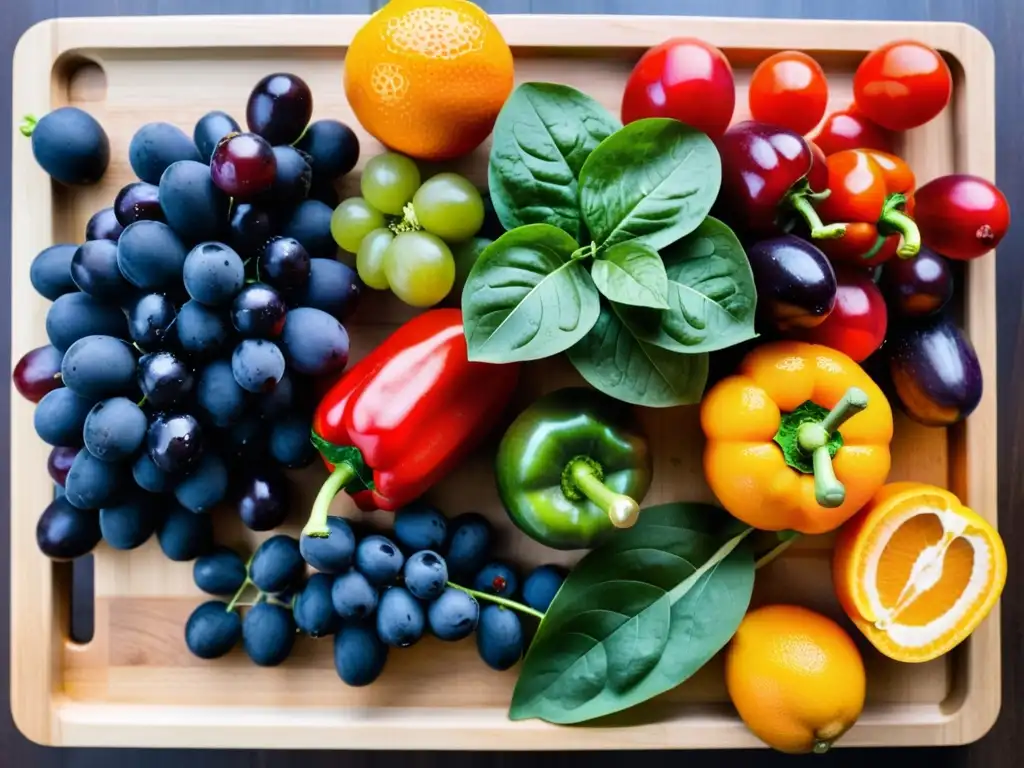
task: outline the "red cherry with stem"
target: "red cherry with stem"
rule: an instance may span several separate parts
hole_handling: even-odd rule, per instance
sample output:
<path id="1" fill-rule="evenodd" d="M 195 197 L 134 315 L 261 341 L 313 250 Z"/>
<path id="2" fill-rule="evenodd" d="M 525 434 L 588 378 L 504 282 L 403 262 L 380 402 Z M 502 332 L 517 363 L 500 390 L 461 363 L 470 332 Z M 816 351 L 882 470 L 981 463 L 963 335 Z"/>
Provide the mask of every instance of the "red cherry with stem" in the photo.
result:
<path id="1" fill-rule="evenodd" d="M 268 190 L 273 183 L 276 175 L 276 157 L 270 144 L 263 138 L 253 133 L 236 133 L 225 136 L 216 146 L 211 161 L 211 176 L 214 183 L 223 191 L 230 196 L 241 199 L 248 199 Z"/>
<path id="2" fill-rule="evenodd" d="M 54 346 L 48 345 L 28 351 L 17 363 L 12 373 L 12 380 L 17 391 L 26 399 L 37 404 L 47 393 L 63 386 L 60 374 L 63 355 Z"/>
<path id="3" fill-rule="evenodd" d="M 826 156 L 850 149 L 872 149 L 890 153 L 894 153 L 894 143 L 892 134 L 874 123 L 856 109 L 855 104 L 846 110 L 834 112 L 828 115 L 818 131 L 812 138 Z"/>
<path id="4" fill-rule="evenodd" d="M 915 194 L 915 217 L 924 243 L 939 253 L 953 259 L 968 260 L 980 257 L 997 246 L 1007 231 L 1011 218 L 1009 205 L 1003 193 L 992 183 L 979 177 L 966 174 L 953 174 L 934 179 L 918 189 Z"/>
<path id="5" fill-rule="evenodd" d="M 823 322 L 815 327 L 798 331 L 791 335 L 806 341 L 824 345 L 844 353 L 857 362 L 863 362 L 880 347 L 885 338 L 887 327 L 887 309 L 882 293 L 866 271 L 837 264 L 834 268 L 837 282 L 836 301 L 833 310 Z"/>
<path id="6" fill-rule="evenodd" d="M 66 483 L 67 477 L 75 458 L 81 449 L 63 446 L 57 446 L 52 448 L 48 458 L 47 465 L 48 472 L 55 483 L 63 487 Z"/>
<path id="7" fill-rule="evenodd" d="M 781 51 L 770 56 L 758 65 L 751 76 L 748 97 L 751 115 L 756 120 L 788 128 L 800 133 L 806 133 L 818 125 L 824 115 L 828 100 L 828 86 L 825 74 L 818 62 L 805 53 L 798 51 Z"/>

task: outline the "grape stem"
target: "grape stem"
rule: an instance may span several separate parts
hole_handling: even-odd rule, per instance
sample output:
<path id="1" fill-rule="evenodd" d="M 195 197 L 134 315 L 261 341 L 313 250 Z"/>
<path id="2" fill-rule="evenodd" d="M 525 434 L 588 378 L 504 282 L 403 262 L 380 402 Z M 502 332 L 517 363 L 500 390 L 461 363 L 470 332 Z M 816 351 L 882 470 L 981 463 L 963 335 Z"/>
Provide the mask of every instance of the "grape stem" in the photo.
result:
<path id="1" fill-rule="evenodd" d="M 226 607 L 226 612 L 232 612 L 236 606 L 243 605 L 239 601 L 245 592 L 253 583 L 247 576 L 240 587 Z"/>
<path id="2" fill-rule="evenodd" d="M 515 610 L 535 617 L 541 621 L 545 614 L 528 606 L 496 595 L 480 592 L 460 585 L 448 580 L 447 585 L 451 587 L 459 590 L 477 599 L 492 602 L 507 608 Z"/>
<path id="3" fill-rule="evenodd" d="M 19 132 L 25 137 L 31 137 L 38 123 L 38 119 L 33 115 L 29 114 L 24 116 L 19 126 Z"/>
<path id="4" fill-rule="evenodd" d="M 410 202 L 403 207 L 403 215 L 395 220 L 389 227 L 393 233 L 397 234 L 422 230 L 422 226 L 419 222 L 413 204 Z"/>

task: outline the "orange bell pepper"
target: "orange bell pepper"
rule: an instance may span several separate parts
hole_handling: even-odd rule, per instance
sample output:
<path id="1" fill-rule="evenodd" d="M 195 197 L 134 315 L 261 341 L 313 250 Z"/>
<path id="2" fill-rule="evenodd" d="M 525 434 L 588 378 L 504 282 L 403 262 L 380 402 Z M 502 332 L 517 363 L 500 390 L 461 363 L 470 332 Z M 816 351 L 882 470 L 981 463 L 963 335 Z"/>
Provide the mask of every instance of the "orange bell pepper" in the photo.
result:
<path id="1" fill-rule="evenodd" d="M 893 432 L 892 410 L 881 390 L 853 359 L 828 347 L 793 341 L 781 341 L 757 347 L 743 359 L 736 374 L 722 380 L 705 395 L 701 408 L 701 425 L 707 440 L 704 456 L 706 481 L 722 505 L 735 517 L 753 527 L 766 530 L 791 530 L 806 534 L 830 532 L 856 513 L 886 480 L 890 467 L 890 444 Z"/>

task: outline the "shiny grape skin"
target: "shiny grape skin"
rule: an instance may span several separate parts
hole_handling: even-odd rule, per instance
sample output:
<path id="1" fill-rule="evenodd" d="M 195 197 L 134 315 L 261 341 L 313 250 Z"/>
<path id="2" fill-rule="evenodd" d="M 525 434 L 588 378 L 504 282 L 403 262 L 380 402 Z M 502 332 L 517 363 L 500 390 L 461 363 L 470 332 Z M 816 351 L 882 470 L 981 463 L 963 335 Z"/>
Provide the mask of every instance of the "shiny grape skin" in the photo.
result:
<path id="1" fill-rule="evenodd" d="M 250 131 L 260 135 L 273 145 L 285 145 L 294 143 L 302 134 L 308 124 L 313 109 L 313 98 L 309 86 L 299 76 L 289 73 L 273 73 L 260 80 L 250 94 L 246 110 L 246 120 Z"/>
<path id="2" fill-rule="evenodd" d="M 405 558 L 400 549 L 394 542 L 382 535 L 372 535 L 363 539 L 357 544 L 355 555 L 355 567 L 361 573 L 374 585 L 383 586 L 394 582 L 403 567 Z"/>
<path id="3" fill-rule="evenodd" d="M 51 306 L 46 318 L 46 331 L 51 344 L 61 351 L 66 351 L 78 340 L 90 335 L 106 335 L 118 337 L 127 337 L 127 326 L 124 314 L 118 307 L 102 303 L 83 293 L 72 293 L 59 297 Z"/>
<path id="4" fill-rule="evenodd" d="M 215 360 L 206 365 L 199 374 L 196 389 L 196 403 L 200 414 L 209 423 L 220 428 L 226 428 L 234 423 L 243 415 L 248 399 L 248 394 L 236 383 L 229 360 Z"/>
<path id="5" fill-rule="evenodd" d="M 349 172 L 354 168 L 359 158 L 360 148 L 358 137 L 351 128 L 337 120 L 325 119 L 312 122 L 296 145 L 297 149 L 304 151 L 310 157 L 315 182 L 331 182 Z"/>
<path id="6" fill-rule="evenodd" d="M 494 604 L 489 604 L 481 610 L 476 633 L 478 652 L 485 663 L 493 669 L 501 671 L 511 668 L 522 657 L 524 642 L 521 622 L 517 613 Z"/>
<path id="7" fill-rule="evenodd" d="M 182 506 L 194 513 L 207 513 L 224 499 L 227 493 L 229 478 L 227 468 L 222 458 L 214 453 L 207 451 L 203 455 L 195 469 L 179 482 L 174 491 L 175 498 Z"/>
<path id="8" fill-rule="evenodd" d="M 274 181 L 266 196 L 273 204 L 281 206 L 296 204 L 305 199 L 309 195 L 313 174 L 308 155 L 294 147 L 285 145 L 272 147 L 276 162 L 276 173 Z"/>
<path id="9" fill-rule="evenodd" d="M 421 600 L 433 600 L 439 597 L 445 589 L 447 580 L 447 569 L 444 559 L 435 552 L 428 550 L 422 550 L 413 554 L 406 562 L 403 569 L 403 581 L 407 589 L 417 598 Z"/>
<path id="10" fill-rule="evenodd" d="M 200 659 L 209 660 L 219 658 L 227 654 L 236 646 L 242 635 L 242 623 L 239 615 L 235 610 L 227 611 L 227 603 L 217 600 L 211 600 L 200 605 L 192 612 L 185 625 L 185 643 L 191 653 Z"/>
<path id="11" fill-rule="evenodd" d="M 123 229 L 122 225 L 118 222 L 113 207 L 108 207 L 98 211 L 90 217 L 85 229 L 85 240 L 92 240 L 105 239 L 117 242 Z"/>
<path id="12" fill-rule="evenodd" d="M 117 397 L 99 402 L 91 410 L 86 419 L 83 430 L 83 435 L 86 448 L 92 455 L 103 461 L 114 462 L 128 460 L 138 452 L 145 439 L 147 428 L 147 419 L 139 406 L 127 398 Z"/>
<path id="13" fill-rule="evenodd" d="M 442 641 L 457 641 L 469 636 L 476 629 L 479 619 L 480 607 L 475 598 L 460 590 L 447 586 L 439 597 L 428 605 L 427 612 L 428 625 L 432 633 Z"/>
<path id="14" fill-rule="evenodd" d="M 183 276 L 185 287 L 191 298 L 207 306 L 217 307 L 229 304 L 245 283 L 245 271 L 241 257 L 227 245 L 215 242 L 205 242 L 198 245 L 190 251 L 183 266 Z"/>
<path id="15" fill-rule="evenodd" d="M 48 457 L 47 466 L 48 472 L 55 483 L 63 487 L 66 483 L 67 475 L 70 470 L 74 459 L 80 449 L 78 448 L 66 446 L 53 446 Z"/>
<path id="16" fill-rule="evenodd" d="M 115 217 L 122 227 L 126 227 L 136 221 L 147 220 L 164 221 L 165 219 L 159 196 L 159 186 L 145 182 L 132 182 L 122 188 L 115 197 L 114 206 Z"/>
<path id="17" fill-rule="evenodd" d="M 52 446 L 63 446 L 78 447 L 83 444 L 83 430 L 86 418 L 95 401 L 78 395 L 66 387 L 61 387 L 43 396 L 37 405 L 33 414 L 34 425 L 37 435 L 46 443 Z"/>
<path id="18" fill-rule="evenodd" d="M 71 263 L 79 246 L 72 244 L 56 244 L 43 249 L 32 261 L 29 272 L 30 282 L 38 294 L 51 301 L 56 301 L 59 297 L 79 290 L 71 276 Z"/>
<path id="19" fill-rule="evenodd" d="M 128 310 L 129 337 L 146 351 L 156 350 L 168 345 L 174 337 L 172 327 L 177 315 L 174 303 L 165 295 L 158 292 L 141 296 Z"/>
<path id="20" fill-rule="evenodd" d="M 193 416 L 186 414 L 171 415 L 159 415 L 151 421 L 147 434 L 147 448 L 149 456 L 157 467 L 167 473 L 172 475 L 185 472 L 196 465 L 203 452 L 203 434 L 200 425 Z"/>
<path id="21" fill-rule="evenodd" d="M 249 565 L 250 579 L 257 588 L 271 594 L 281 593 L 298 582 L 304 574 L 305 562 L 301 556 L 298 541 L 293 537 L 283 534 L 278 534 L 264 541 L 254 552 Z"/>
<path id="22" fill-rule="evenodd" d="M 159 192 L 161 203 L 167 222 L 182 240 L 190 244 L 219 239 L 226 233 L 230 198 L 213 183 L 209 166 L 199 162 L 185 160 L 174 163 L 165 170 L 160 179 Z"/>
<path id="23" fill-rule="evenodd" d="M 308 307 L 301 307 L 287 312 L 281 339 L 290 366 L 300 373 L 308 375 L 325 375 L 343 370 L 347 364 L 349 352 L 349 340 L 347 332 L 337 319 L 320 310 Z"/>
<path id="24" fill-rule="evenodd" d="M 191 368 L 174 353 L 167 351 L 157 351 L 143 356 L 139 359 L 137 369 L 138 385 L 148 404 L 157 409 L 166 409 L 183 402 L 191 392 L 194 386 L 194 378 Z"/>
<path id="25" fill-rule="evenodd" d="M 229 196 L 244 200 L 252 198 L 270 189 L 276 176 L 276 158 L 269 143 L 261 137 L 253 133 L 243 133 L 226 136 L 216 147 L 211 162 L 211 175 L 214 183 Z"/>
<path id="26" fill-rule="evenodd" d="M 423 635 L 426 624 L 426 617 L 421 603 L 404 587 L 391 587 L 382 594 L 377 608 L 376 623 L 378 636 L 386 644 L 393 647 L 408 647 L 416 643 Z"/>
<path id="27" fill-rule="evenodd" d="M 190 561 L 210 551 L 213 546 L 214 536 L 212 516 L 192 513 L 175 502 L 171 502 L 166 515 L 163 519 L 157 531 L 157 536 L 161 549 L 169 559 L 180 562 Z"/>
<path id="28" fill-rule="evenodd" d="M 281 234 L 299 241 L 312 258 L 334 258 L 337 253 L 337 246 L 331 233 L 330 223 L 333 210 L 325 204 L 317 200 L 306 200 L 296 206 L 289 217 L 284 221 Z"/>
<path id="29" fill-rule="evenodd" d="M 146 291 L 158 291 L 174 289 L 181 285 L 183 265 L 188 252 L 184 244 L 171 227 L 162 222 L 141 220 L 126 227 L 118 242 L 118 265 L 125 278 L 136 287 Z"/>
<path id="30" fill-rule="evenodd" d="M 247 391 L 255 393 L 265 393 L 273 390 L 284 374 L 285 368 L 285 359 L 279 347 L 271 341 L 260 339 L 244 339 L 235 349 L 232 355 L 232 370 L 238 384 Z"/>
<path id="31" fill-rule="evenodd" d="M 332 259 L 310 259 L 310 276 L 299 303 L 304 306 L 321 310 L 343 321 L 355 310 L 359 303 L 364 287 L 355 270 L 343 262 Z"/>
<path id="32" fill-rule="evenodd" d="M 284 295 L 291 295 L 305 289 L 310 277 L 310 256 L 300 242 L 293 238 L 283 237 L 270 240 L 259 259 L 258 272 L 262 280 L 276 288 Z"/>
<path id="33" fill-rule="evenodd" d="M 61 374 L 65 386 L 81 396 L 95 400 L 126 394 L 135 394 L 136 352 L 128 343 L 120 339 L 104 335 L 91 335 L 78 340 L 67 350 L 62 361 Z"/>
<path id="34" fill-rule="evenodd" d="M 33 403 L 37 403 L 48 393 L 63 386 L 60 376 L 60 368 L 63 354 L 50 344 L 28 351 L 16 364 L 12 373 L 12 380 L 16 389 L 21 396 Z"/>
<path id="35" fill-rule="evenodd" d="M 102 178 L 109 164 L 110 148 L 108 136 L 98 121 L 88 113 L 76 107 L 61 107 L 46 114 L 35 123 L 31 136 L 31 145 L 34 157 L 41 167 L 55 180 L 66 185 L 93 185 Z"/>
<path id="36" fill-rule="evenodd" d="M 260 468 L 249 473 L 242 481 L 237 507 L 242 522 L 250 529 L 256 531 L 272 530 L 282 524 L 288 513 L 290 494 L 286 478 L 280 471 L 269 468 Z"/>
<path id="37" fill-rule="evenodd" d="M 327 523 L 329 534 L 326 538 L 300 535 L 300 552 L 303 558 L 310 566 L 323 573 L 338 574 L 348 570 L 352 564 L 356 543 L 355 536 L 349 523 L 343 518 L 335 516 L 328 516 Z"/>
<path id="38" fill-rule="evenodd" d="M 134 287 L 126 281 L 120 271 L 117 261 L 117 244 L 109 240 L 102 239 L 84 242 L 75 252 L 70 267 L 72 278 L 79 289 L 100 301 L 119 304 L 129 300 L 135 293 Z"/>
<path id="39" fill-rule="evenodd" d="M 247 567 L 241 556 L 233 550 L 222 546 L 196 559 L 193 566 L 193 579 L 198 588 L 209 594 L 223 596 L 232 596 L 242 585 L 247 575 Z"/>
<path id="40" fill-rule="evenodd" d="M 44 511 L 37 522 L 36 531 L 36 541 L 41 552 L 49 558 L 60 561 L 71 560 L 89 553 L 102 540 L 98 517 L 94 512 L 76 508 L 64 497 L 53 500 Z"/>
<path id="41" fill-rule="evenodd" d="M 905 317 L 921 317 L 937 313 L 947 305 L 954 293 L 954 279 L 948 262 L 924 245 L 917 256 L 911 259 L 894 259 L 884 265 L 879 284 L 888 306 L 894 312 Z"/>
<path id="42" fill-rule="evenodd" d="M 178 343 L 185 352 L 194 357 L 203 359 L 213 357 L 226 350 L 232 338 L 230 323 L 225 313 L 205 306 L 193 299 L 181 306 L 175 325 Z"/>
<path id="43" fill-rule="evenodd" d="M 138 178 L 153 185 L 158 185 L 162 174 L 172 163 L 182 160 L 202 161 L 200 154 L 194 142 L 180 129 L 168 123 L 158 122 L 143 125 L 132 137 L 129 147 L 129 160 L 132 168 Z"/>
<path id="44" fill-rule="evenodd" d="M 202 116 L 197 122 L 193 131 L 193 140 L 200 154 L 200 158 L 204 163 L 209 164 L 217 144 L 228 134 L 240 132 L 240 126 L 231 116 L 221 110 L 214 110 Z"/>
<path id="45" fill-rule="evenodd" d="M 275 218 L 271 211 L 259 204 L 241 202 L 234 205 L 229 216 L 227 242 L 244 260 L 258 258 L 267 244 L 273 238 L 277 225 Z"/>

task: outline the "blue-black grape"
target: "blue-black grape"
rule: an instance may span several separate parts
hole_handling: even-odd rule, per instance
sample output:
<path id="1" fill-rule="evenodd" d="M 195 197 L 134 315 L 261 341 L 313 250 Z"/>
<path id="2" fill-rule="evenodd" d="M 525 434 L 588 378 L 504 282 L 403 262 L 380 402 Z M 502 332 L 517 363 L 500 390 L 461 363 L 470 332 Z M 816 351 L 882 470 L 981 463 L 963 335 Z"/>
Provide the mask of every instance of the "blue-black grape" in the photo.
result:
<path id="1" fill-rule="evenodd" d="M 118 222 L 113 207 L 108 207 L 98 211 L 89 218 L 85 230 L 85 240 L 92 240 L 105 239 L 117 242 L 123 229 L 122 225 Z"/>
<path id="2" fill-rule="evenodd" d="M 64 386 L 45 395 L 38 404 L 33 415 L 35 429 L 38 436 L 49 445 L 77 447 L 83 445 L 83 430 L 86 419 L 95 400 L 81 397 Z"/>
<path id="3" fill-rule="evenodd" d="M 81 509 L 93 510 L 119 502 L 131 487 L 126 466 L 121 464 L 101 461 L 85 450 L 81 450 L 77 455 L 68 474 L 65 486 L 65 497 L 70 504 Z"/>
<path id="4" fill-rule="evenodd" d="M 140 449 L 145 439 L 148 424 L 146 416 L 137 404 L 124 397 L 116 397 L 97 403 L 90 411 L 85 421 L 83 432 L 85 446 L 93 456 L 103 461 L 125 461 L 134 456 Z"/>
<path id="5" fill-rule="evenodd" d="M 330 231 L 330 220 L 334 210 L 318 200 L 305 200 L 297 205 L 283 224 L 282 231 L 283 236 L 294 238 L 299 241 L 312 258 L 335 258 L 338 248 Z"/>
<path id="6" fill-rule="evenodd" d="M 145 350 L 150 351 L 168 346 L 172 338 L 172 330 L 177 314 L 174 304 L 165 294 L 151 293 L 140 296 L 128 310 L 128 328 L 131 339 Z"/>
<path id="7" fill-rule="evenodd" d="M 287 516 L 290 493 L 286 478 L 280 471 L 266 467 L 260 467 L 254 470 L 250 469 L 240 484 L 237 506 L 240 518 L 245 525 L 252 530 L 259 531 L 271 530 L 281 525 Z"/>
<path id="8" fill-rule="evenodd" d="M 247 612 L 242 622 L 242 636 L 244 650 L 253 662 L 259 666 L 268 667 L 280 665 L 288 656 L 294 644 L 296 627 L 291 612 L 282 606 L 261 601 Z"/>
<path id="9" fill-rule="evenodd" d="M 232 248 L 245 259 L 257 258 L 274 235 L 276 220 L 270 210 L 257 204 L 246 202 L 235 202 L 229 218 L 227 239 Z"/>
<path id="10" fill-rule="evenodd" d="M 276 288 L 284 295 L 295 295 L 305 289 L 310 277 L 310 258 L 304 247 L 294 238 L 282 237 L 273 239 L 268 243 L 259 259 L 258 269 L 261 280 Z"/>
<path id="11" fill-rule="evenodd" d="M 239 386 L 234 377 L 230 362 L 225 360 L 215 360 L 204 367 L 200 373 L 196 388 L 196 404 L 202 416 L 210 423 L 217 427 L 226 428 L 238 421 L 245 409 L 247 396 L 245 391 Z"/>
<path id="12" fill-rule="evenodd" d="M 200 154 L 200 160 L 209 165 L 214 150 L 221 139 L 230 133 L 241 131 L 239 124 L 229 115 L 223 111 L 215 110 L 204 114 L 197 122 L 193 131 L 193 140 Z"/>
<path id="13" fill-rule="evenodd" d="M 37 163 L 54 179 L 66 185 L 93 185 L 102 178 L 109 164 L 110 148 L 108 136 L 98 121 L 88 113 L 76 107 L 61 107 L 44 116 L 32 127 L 31 138 L 32 151 Z"/>
<path id="14" fill-rule="evenodd" d="M 233 249 L 221 243 L 204 241 L 191 250 L 186 259 L 183 268 L 183 275 L 185 287 L 191 298 L 205 305 L 215 307 L 228 305 L 242 287 L 245 281 L 244 266 L 240 257 Z"/>
<path id="15" fill-rule="evenodd" d="M 154 494 L 166 492 L 173 486 L 173 477 L 156 466 L 147 453 L 143 452 L 135 461 L 132 468 L 133 479 L 140 488 Z"/>
<path id="16" fill-rule="evenodd" d="M 398 547 L 389 539 L 380 535 L 371 535 L 360 541 L 356 548 L 355 559 L 356 568 L 373 584 L 381 586 L 394 582 L 401 570 L 404 563 L 404 556 Z"/>
<path id="17" fill-rule="evenodd" d="M 389 646 L 403 648 L 414 644 L 422 637 L 425 626 L 425 616 L 422 606 L 408 590 L 402 587 L 390 587 L 381 596 L 378 607 L 376 621 L 377 633 L 381 640 Z"/>
<path id="18" fill-rule="evenodd" d="M 519 585 L 519 579 L 514 569 L 506 563 L 500 562 L 492 562 L 485 565 L 475 576 L 473 582 L 473 589 L 481 592 L 509 598 L 517 593 Z"/>
<path id="19" fill-rule="evenodd" d="M 488 558 L 492 537 L 492 528 L 487 519 L 477 513 L 465 513 L 451 520 L 448 525 L 449 535 L 447 550 L 445 554 L 449 572 L 455 579 L 471 576 L 480 570 Z"/>
<path id="20" fill-rule="evenodd" d="M 118 250 L 117 257 L 120 271 L 131 284 L 143 290 L 152 292 L 179 288 L 182 281 L 182 269 L 187 253 L 186 247 L 171 227 L 160 221 L 141 220 L 126 227 L 117 243 Z"/>
<path id="21" fill-rule="evenodd" d="M 347 366 L 349 351 L 349 338 L 345 329 L 338 320 L 325 312 L 309 307 L 301 307 L 287 312 L 281 339 L 289 364 L 298 372 L 306 375 L 319 376 L 341 371 Z"/>
<path id="22" fill-rule="evenodd" d="M 48 456 L 47 463 L 48 472 L 55 483 L 62 488 L 65 483 L 67 475 L 72 465 L 73 461 L 79 450 L 78 448 L 66 446 L 55 446 L 51 450 Z"/>
<path id="23" fill-rule="evenodd" d="M 296 469 L 308 466 L 316 457 L 316 451 L 310 440 L 310 426 L 309 421 L 298 416 L 292 415 L 274 420 L 271 427 L 269 442 L 271 455 L 278 464 L 291 469 Z"/>
<path id="24" fill-rule="evenodd" d="M 345 620 L 356 620 L 368 617 L 376 610 L 379 598 L 379 594 L 377 588 L 369 582 L 363 574 L 356 570 L 351 570 L 336 577 L 332 587 L 332 603 L 336 612 Z"/>
<path id="25" fill-rule="evenodd" d="M 158 543 L 167 558 L 180 562 L 191 561 L 213 549 L 214 536 L 212 516 L 192 513 L 173 501 L 168 504 L 168 510 L 157 531 Z"/>
<path id="26" fill-rule="evenodd" d="M 47 314 L 46 321 L 46 332 L 51 344 L 63 353 L 76 341 L 87 336 L 96 335 L 104 335 L 122 338 L 127 337 L 127 325 L 124 313 L 117 307 L 102 303 L 86 294 L 76 292 L 60 296 L 54 301 Z"/>
<path id="27" fill-rule="evenodd" d="M 158 468 L 169 474 L 183 474 L 197 464 L 204 448 L 202 430 L 196 419 L 188 414 L 169 415 L 163 414 L 155 417 L 151 422 L 147 432 L 147 452 Z"/>
<path id="28" fill-rule="evenodd" d="M 212 181 L 209 166 L 205 163 L 188 160 L 181 160 L 170 165 L 162 174 L 159 181 L 159 198 L 166 221 L 184 242 L 193 243 L 217 239 L 225 233 L 230 200 Z"/>
<path id="29" fill-rule="evenodd" d="M 301 556 L 298 541 L 290 536 L 279 534 L 264 541 L 254 553 L 250 563 L 250 580 L 261 590 L 268 593 L 281 593 L 302 577 L 305 569 L 305 563 Z"/>
<path id="30" fill-rule="evenodd" d="M 264 77 L 254 86 L 247 103 L 246 118 L 249 129 L 262 136 L 273 145 L 290 145 L 300 138 L 308 123 L 313 109 L 313 96 L 306 82 L 296 75 L 288 73 L 274 73 Z"/>
<path id="31" fill-rule="evenodd" d="M 341 199 L 337 189 L 332 181 L 314 181 L 307 196 L 311 200 L 315 200 L 323 203 L 333 210 L 336 209 Z"/>
<path id="32" fill-rule="evenodd" d="M 227 610 L 227 604 L 217 599 L 200 604 L 192 613 L 186 623 L 184 632 L 187 648 L 198 658 L 210 660 L 224 656 L 234 648 L 242 636 L 242 622 L 237 612 Z"/>
<path id="33" fill-rule="evenodd" d="M 143 125 L 133 136 L 129 145 L 129 162 L 137 177 L 143 181 L 156 185 L 160 182 L 161 175 L 172 163 L 183 160 L 201 161 L 202 159 L 195 143 L 180 129 L 168 123 L 156 122 Z"/>
<path id="34" fill-rule="evenodd" d="M 300 535 L 300 552 L 303 558 L 310 566 L 323 573 L 334 574 L 342 573 L 351 567 L 355 549 L 355 537 L 351 527 L 345 519 L 335 516 L 327 516 L 328 537 L 312 537 L 305 535 Z"/>
<path id="35" fill-rule="evenodd" d="M 124 279 L 117 265 L 117 244 L 109 240 L 87 241 L 75 251 L 70 267 L 71 275 L 74 282 L 82 291 L 101 301 L 119 303 L 129 298 L 135 289 Z"/>
<path id="36" fill-rule="evenodd" d="M 132 182 L 122 188 L 115 198 L 113 207 L 117 221 L 124 228 L 137 221 L 144 220 L 164 221 L 165 217 L 161 204 L 159 186 L 145 182 Z"/>
<path id="37" fill-rule="evenodd" d="M 442 551 L 447 537 L 447 520 L 437 508 L 423 502 L 415 502 L 397 510 L 394 521 L 394 535 L 400 545 L 409 553 L 424 550 Z"/>
<path id="38" fill-rule="evenodd" d="M 66 498 L 61 497 L 53 500 L 42 513 L 37 523 L 36 532 L 37 545 L 43 554 L 55 560 L 71 560 L 89 553 L 99 542 L 101 538 L 98 516 L 94 511 L 80 509 L 72 506 Z"/>
<path id="39" fill-rule="evenodd" d="M 314 178 L 318 181 L 331 181 L 351 171 L 355 166 L 359 158 L 360 148 L 358 137 L 351 128 L 337 120 L 325 119 L 312 122 L 295 146 L 310 156 Z"/>
<path id="40" fill-rule="evenodd" d="M 235 349 L 232 355 L 232 370 L 236 380 L 241 387 L 249 392 L 260 393 L 272 391 L 285 373 L 285 360 L 278 346 L 273 342 L 261 339 L 244 339 Z"/>
<path id="41" fill-rule="evenodd" d="M 321 310 L 341 320 L 347 318 L 357 306 L 363 290 L 363 285 L 354 269 L 343 263 L 334 259 L 311 259 L 309 280 L 300 300 L 301 305 Z"/>
<path id="42" fill-rule="evenodd" d="M 484 607 L 481 611 L 476 632 L 477 648 L 480 656 L 487 665 L 498 671 L 507 670 L 516 664 L 523 655 L 524 641 L 521 620 L 516 612 L 498 605 L 491 604 Z"/>
<path id="43" fill-rule="evenodd" d="M 259 407 L 262 414 L 266 417 L 271 418 L 279 416 L 294 410 L 302 412 L 301 392 L 297 391 L 302 388 L 297 385 L 291 373 L 287 370 L 272 392 L 262 395 L 259 399 Z"/>
<path id="44" fill-rule="evenodd" d="M 543 612 L 547 610 L 561 586 L 566 576 L 564 569 L 553 565 L 542 565 L 530 572 L 523 583 L 522 594 L 525 603 L 536 610 Z"/>
<path id="45" fill-rule="evenodd" d="M 232 337 L 230 325 L 226 314 L 208 307 L 194 300 L 190 300 L 180 307 L 175 325 L 178 342 L 185 352 L 200 358 L 210 358 L 225 350 Z"/>
<path id="46" fill-rule="evenodd" d="M 279 206 L 293 205 L 303 200 L 308 196 L 312 179 L 312 170 L 308 156 L 291 146 L 274 146 L 273 151 L 277 164 L 276 174 L 272 186 L 267 194 L 268 200 Z"/>
<path id="47" fill-rule="evenodd" d="M 175 486 L 174 493 L 175 497 L 182 506 L 194 513 L 207 513 L 225 498 L 228 488 L 229 478 L 227 468 L 223 460 L 217 454 L 206 451 L 200 459 L 196 467 Z"/>
<path id="48" fill-rule="evenodd" d="M 340 618 L 334 609 L 331 597 L 333 577 L 323 573 L 317 573 L 310 577 L 303 588 L 296 596 L 293 603 L 293 615 L 299 629 L 312 637 L 322 637 L 335 633 L 340 625 Z"/>
<path id="49" fill-rule="evenodd" d="M 278 291 L 271 286 L 264 283 L 257 282 L 246 285 L 235 297 L 232 305 L 231 316 L 234 327 L 243 337 L 252 338 L 277 339 L 283 330 L 287 309 L 286 303 Z"/>
<path id="50" fill-rule="evenodd" d="M 246 564 L 238 553 L 231 549 L 222 546 L 197 558 L 193 565 L 193 579 L 197 587 L 208 594 L 223 596 L 233 596 L 242 586 L 247 576 Z"/>
<path id="51" fill-rule="evenodd" d="M 431 550 L 422 550 L 413 554 L 406 562 L 403 569 L 403 578 L 406 588 L 417 598 L 423 600 L 433 600 L 439 597 L 445 590 L 448 576 L 446 563 L 441 556 Z"/>
<path id="52" fill-rule="evenodd" d="M 347 685 L 357 687 L 369 685 L 379 677 L 386 663 L 388 648 L 378 637 L 375 629 L 369 625 L 349 623 L 342 626 L 335 635 L 334 644 L 334 663 L 339 678 Z"/>
<path id="53" fill-rule="evenodd" d="M 134 349 L 121 339 L 103 335 L 92 335 L 79 339 L 67 350 L 62 361 L 61 374 L 65 386 L 83 397 L 98 399 L 134 392 L 136 359 Z"/>
<path id="54" fill-rule="evenodd" d="M 480 608 L 476 599 L 461 590 L 450 587 L 446 587 L 440 596 L 428 605 L 427 612 L 428 623 L 432 633 L 443 641 L 457 641 L 469 636 L 477 628 L 480 612 Z"/>
<path id="55" fill-rule="evenodd" d="M 139 359 L 137 369 L 137 383 L 147 402 L 156 409 L 166 409 L 183 402 L 193 389 L 194 379 L 191 368 L 171 351 L 159 351 L 144 355 Z"/>
<path id="56" fill-rule="evenodd" d="M 29 272 L 30 281 L 36 292 L 50 301 L 54 301 L 63 295 L 73 293 L 79 290 L 71 275 L 71 263 L 79 246 L 71 244 L 56 244 L 43 249 L 32 261 Z"/>
<path id="57" fill-rule="evenodd" d="M 253 464 L 265 461 L 268 448 L 268 439 L 267 426 L 263 419 L 256 414 L 246 414 L 219 437 L 221 453 L 228 462 L 242 468 L 250 468 Z"/>
<path id="58" fill-rule="evenodd" d="M 99 512 L 99 523 L 103 538 L 112 549 L 129 550 L 139 547 L 153 535 L 160 522 L 162 508 L 160 498 L 140 491 L 136 491 L 127 495 L 125 499 L 116 505 L 102 507 Z"/>

